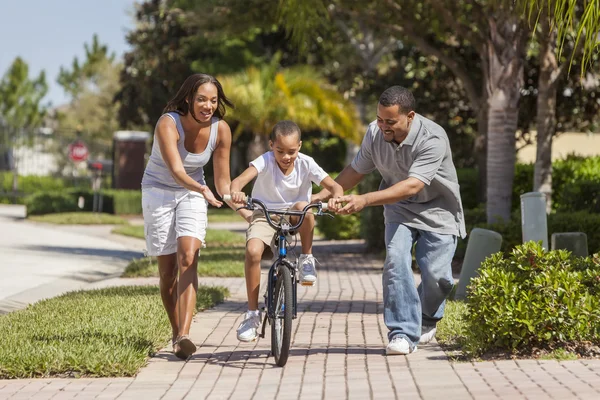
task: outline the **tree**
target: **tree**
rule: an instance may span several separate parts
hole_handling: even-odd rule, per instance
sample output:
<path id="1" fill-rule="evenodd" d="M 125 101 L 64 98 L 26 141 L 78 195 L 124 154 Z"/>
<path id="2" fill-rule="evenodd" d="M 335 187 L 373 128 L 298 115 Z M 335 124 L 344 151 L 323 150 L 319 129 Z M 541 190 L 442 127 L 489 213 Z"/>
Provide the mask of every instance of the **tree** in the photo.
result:
<path id="1" fill-rule="evenodd" d="M 108 46 L 101 44 L 96 34 L 93 34 L 91 45 L 84 43 L 85 55 L 84 61 L 81 64 L 77 57 L 74 58 L 70 70 L 61 66 L 57 81 L 71 98 L 77 99 L 83 90 L 88 89 L 93 86 L 99 86 L 102 82 L 102 78 L 101 73 L 106 67 L 114 64 L 115 60 L 115 53 L 109 53 Z"/>
<path id="2" fill-rule="evenodd" d="M 42 99 L 46 94 L 48 89 L 44 71 L 40 72 L 37 78 L 29 79 L 29 67 L 27 63 L 18 56 L 13 62 L 5 74 L 0 82 L 0 117 L 5 125 L 14 129 L 35 127 L 40 125 L 46 113 L 46 106 L 42 104 Z"/>
<path id="3" fill-rule="evenodd" d="M 290 2 L 280 2 L 285 24 L 300 42 L 308 37 L 304 20 L 335 18 L 327 12 L 333 8 L 347 14 L 370 17 L 370 24 L 385 27 L 419 48 L 422 52 L 436 57 L 451 70 L 460 81 L 477 116 L 480 136 L 487 137 L 486 185 L 487 189 L 487 215 L 489 223 L 510 218 L 512 184 L 515 159 L 515 134 L 518 118 L 518 103 L 523 82 L 523 68 L 529 33 L 524 20 L 517 12 L 512 2 L 500 3 L 475 0 L 452 1 L 448 0 L 400 1 L 388 0 L 376 3 L 366 3 L 353 0 L 312 1 L 292 2 L 297 7 L 302 7 L 302 11 L 294 10 L 297 15 L 303 14 L 307 18 L 292 18 Z M 480 64 L 480 74 L 469 75 L 469 65 Z M 472 46 L 478 57 L 474 60 L 470 52 L 462 53 L 463 46 Z"/>
<path id="4" fill-rule="evenodd" d="M 552 28 L 556 29 L 557 40 L 559 44 L 557 53 L 561 55 L 565 44 L 570 36 L 574 36 L 576 44 L 581 43 L 583 51 L 579 53 L 572 53 L 570 59 L 571 64 L 575 56 L 580 55 L 582 61 L 580 65 L 582 75 L 595 61 L 600 49 L 600 42 L 598 38 L 600 31 L 600 2 L 595 0 L 513 0 L 521 12 L 531 17 L 541 13 L 548 14 Z"/>
<path id="5" fill-rule="evenodd" d="M 520 3 L 530 17 L 535 16 L 537 35 L 537 39 L 539 43 L 539 71 L 536 122 L 537 142 L 533 190 L 546 194 L 547 213 L 551 211 L 552 185 L 552 147 L 553 137 L 557 130 L 557 95 L 559 84 L 567 71 L 572 65 L 577 54 L 582 54 L 581 70 L 582 74 L 593 58 L 591 55 L 598 44 L 595 36 L 600 28 L 599 18 L 600 14 L 600 8 L 597 1 L 593 2 L 584 2 L 582 10 L 581 2 L 574 3 L 569 0 L 551 1 L 524 1 Z M 574 33 L 572 28 L 575 18 L 581 16 L 579 29 Z M 597 32 L 590 37 L 590 32 Z M 569 39 L 574 36 L 574 40 Z M 583 53 L 579 52 L 583 48 Z"/>
<path id="6" fill-rule="evenodd" d="M 124 55 L 124 67 L 120 75 L 121 88 L 116 97 L 120 104 L 118 116 L 120 127 L 125 128 L 138 128 L 151 129 L 159 118 L 166 103 L 176 92 L 184 79 L 192 73 L 191 64 L 193 60 L 189 53 L 189 43 L 194 36 L 187 26 L 186 14 L 183 10 L 176 8 L 170 9 L 170 1 L 156 0 L 148 0 L 136 5 L 136 28 L 126 36 L 132 50 Z"/>
<path id="7" fill-rule="evenodd" d="M 239 73 L 218 78 L 224 87 L 228 88 L 228 95 L 235 105 L 235 109 L 225 116 L 235 124 L 234 139 L 247 130 L 254 135 L 248 151 L 248 159 L 254 159 L 267 150 L 268 134 L 275 123 L 284 119 L 290 119 L 297 123 L 302 130 L 320 130 L 327 131 L 341 138 L 358 141 L 359 124 L 355 108 L 334 89 L 313 69 L 309 67 L 297 67 L 279 70 L 277 58 L 272 63 L 261 68 L 251 67 Z"/>
<path id="8" fill-rule="evenodd" d="M 271 58 L 274 49 L 282 53 L 282 66 L 306 64 L 318 69 L 326 79 L 356 105 L 362 123 L 366 124 L 373 120 L 376 101 L 382 90 L 393 84 L 401 84 L 411 87 L 419 97 L 419 103 L 428 114 L 435 114 L 437 121 L 449 128 L 448 133 L 460 142 L 454 146 L 461 149 L 455 153 L 465 158 L 459 161 L 460 166 L 472 165 L 473 155 L 479 153 L 472 151 L 474 118 L 465 98 L 465 92 L 454 76 L 434 58 L 418 51 L 387 32 L 387 28 L 371 23 L 371 17 L 356 13 L 350 15 L 333 7 L 326 8 L 333 17 L 325 24 L 315 19 L 306 20 L 314 22 L 309 41 L 305 42 L 306 52 L 299 52 L 285 36 L 285 30 L 277 9 L 267 2 L 256 0 L 241 2 L 234 0 L 204 1 L 190 20 L 198 23 L 198 31 L 211 38 L 221 38 L 224 43 L 246 41 L 250 37 L 260 38 L 262 48 L 256 54 L 266 54 Z M 346 161 L 349 162 L 357 149 L 356 144 L 346 143 Z M 248 47 L 238 53 L 236 65 L 245 63 Z M 294 7 L 290 7 L 290 14 L 284 18 L 297 19 L 300 15 Z M 476 64 L 470 63 L 469 75 L 477 75 Z M 274 43 L 266 47 L 267 42 Z"/>
<path id="9" fill-rule="evenodd" d="M 0 152 L 0 170 L 8 169 L 11 150 L 15 143 L 18 133 L 40 126 L 46 113 L 46 106 L 41 103 L 48 90 L 44 71 L 40 72 L 37 78 L 29 79 L 29 66 L 23 59 L 17 57 L 2 78 L 0 82 L 0 146 L 4 151 Z"/>
<path id="10" fill-rule="evenodd" d="M 77 135 L 81 135 L 91 144 L 100 144 L 99 149 L 104 150 L 108 148 L 112 140 L 112 135 L 119 128 L 117 116 L 119 105 L 115 100 L 115 96 L 119 89 L 119 75 L 122 68 L 121 64 L 115 61 L 115 53 L 110 53 L 107 46 L 100 43 L 98 37 L 94 34 L 91 44 L 84 43 L 85 57 L 81 62 L 75 56 L 70 69 L 61 67 L 57 81 L 71 98 L 68 106 L 60 109 L 57 113 L 59 132 L 65 137 L 70 139 Z M 98 154 L 105 157 L 109 154 Z"/>

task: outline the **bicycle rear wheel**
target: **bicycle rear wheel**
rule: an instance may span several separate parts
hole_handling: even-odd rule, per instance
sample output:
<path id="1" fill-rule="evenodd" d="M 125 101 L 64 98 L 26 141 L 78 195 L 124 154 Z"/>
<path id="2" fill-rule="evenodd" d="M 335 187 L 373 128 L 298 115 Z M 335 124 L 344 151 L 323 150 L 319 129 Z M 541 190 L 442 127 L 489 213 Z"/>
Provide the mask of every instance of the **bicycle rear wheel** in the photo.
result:
<path id="1" fill-rule="evenodd" d="M 280 265 L 278 269 L 275 289 L 273 294 L 274 318 L 271 325 L 271 345 L 273 354 L 277 365 L 283 367 L 286 363 L 288 358 L 291 341 L 293 310 L 293 289 L 291 271 L 286 265 Z"/>

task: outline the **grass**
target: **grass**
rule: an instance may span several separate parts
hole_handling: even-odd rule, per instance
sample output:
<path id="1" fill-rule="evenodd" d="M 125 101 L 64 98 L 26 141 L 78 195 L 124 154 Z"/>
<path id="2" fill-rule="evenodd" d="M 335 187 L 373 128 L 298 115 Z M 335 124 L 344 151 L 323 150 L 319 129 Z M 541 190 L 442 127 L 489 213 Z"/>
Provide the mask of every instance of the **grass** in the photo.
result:
<path id="1" fill-rule="evenodd" d="M 462 355 L 462 343 L 464 343 L 467 326 L 466 318 L 467 308 L 466 302 L 458 301 L 447 301 L 445 308 L 444 317 L 437 325 L 436 339 L 450 357 Z"/>
<path id="2" fill-rule="evenodd" d="M 0 378 L 67 377 L 91 376 L 98 377 L 133 376 L 146 362 L 147 358 L 167 343 L 171 334 L 170 326 L 160 298 L 158 286 L 126 286 L 99 290 L 71 292 L 61 296 L 39 302 L 22 310 L 5 315 L 0 320 Z M 199 286 L 196 307 L 200 310 L 209 308 L 223 301 L 230 294 L 226 288 Z"/>
<path id="3" fill-rule="evenodd" d="M 208 246 L 207 248 L 201 249 L 198 266 L 198 275 L 208 277 L 244 277 L 245 236 L 242 234 L 225 230 L 220 230 L 208 229 L 206 239 Z M 140 259 L 132 260 L 126 268 L 122 277 L 158 277 L 158 267 L 155 257 L 145 257 Z M 112 232 L 140 238 L 144 238 L 144 230 L 142 226 L 122 226 L 114 229 Z"/>
<path id="4" fill-rule="evenodd" d="M 98 224 L 123 225 L 128 223 L 125 219 L 111 214 L 87 212 L 72 212 L 70 213 L 59 213 L 34 216 L 29 216 L 28 219 L 38 222 L 57 224 L 70 224 L 93 225 Z"/>
<path id="5" fill-rule="evenodd" d="M 208 223 L 237 222 L 243 222 L 244 220 L 234 211 L 224 204 L 223 207 L 219 208 L 209 207 L 208 212 Z"/>
<path id="6" fill-rule="evenodd" d="M 225 246 L 222 247 L 211 247 L 201 250 L 198 265 L 198 275 L 205 277 L 244 277 L 244 263 L 245 247 Z M 156 259 L 153 257 L 144 257 L 144 258 L 133 260 L 129 263 L 121 277 L 158 277 L 158 268 Z"/>
<path id="7" fill-rule="evenodd" d="M 245 238 L 243 234 L 238 233 L 225 230 L 207 229 L 206 242 L 210 247 L 219 246 L 244 246 L 245 242 Z M 114 233 L 137 238 L 143 239 L 145 238 L 144 231 L 144 227 L 139 225 L 127 225 L 116 227 L 111 231 Z M 203 252 L 207 250 L 204 248 Z"/>
<path id="8" fill-rule="evenodd" d="M 138 225 L 122 225 L 124 226 L 119 226 L 112 229 L 112 233 L 121 234 L 121 235 L 133 237 L 141 239 L 145 239 L 144 230 L 144 226 Z"/>

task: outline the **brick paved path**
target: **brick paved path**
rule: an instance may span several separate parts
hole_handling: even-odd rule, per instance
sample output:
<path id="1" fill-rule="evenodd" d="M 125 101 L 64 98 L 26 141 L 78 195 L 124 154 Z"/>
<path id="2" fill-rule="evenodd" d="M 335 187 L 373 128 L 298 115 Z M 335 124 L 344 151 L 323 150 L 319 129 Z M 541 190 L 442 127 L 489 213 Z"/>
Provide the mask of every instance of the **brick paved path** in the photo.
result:
<path id="1" fill-rule="evenodd" d="M 0 381 L 0 399 L 163 399 L 414 399 L 458 399 L 517 398 L 600 399 L 600 360 L 558 362 L 552 361 L 508 361 L 473 363 L 450 363 L 436 343 L 420 346 L 418 352 L 407 356 L 385 357 L 384 352 L 387 330 L 383 323 L 381 297 L 381 261 L 351 253 L 338 245 L 341 254 L 320 254 L 319 282 L 316 288 L 299 288 L 299 314 L 295 321 L 291 355 L 285 368 L 276 367 L 270 354 L 270 336 L 253 343 L 241 343 L 236 340 L 235 331 L 245 309 L 245 288 L 243 279 L 201 279 L 202 283 L 225 284 L 231 289 L 232 297 L 216 308 L 197 315 L 192 326 L 191 338 L 199 345 L 198 352 L 187 362 L 177 361 L 166 348 L 157 354 L 135 378 L 107 379 L 49 379 Z"/>

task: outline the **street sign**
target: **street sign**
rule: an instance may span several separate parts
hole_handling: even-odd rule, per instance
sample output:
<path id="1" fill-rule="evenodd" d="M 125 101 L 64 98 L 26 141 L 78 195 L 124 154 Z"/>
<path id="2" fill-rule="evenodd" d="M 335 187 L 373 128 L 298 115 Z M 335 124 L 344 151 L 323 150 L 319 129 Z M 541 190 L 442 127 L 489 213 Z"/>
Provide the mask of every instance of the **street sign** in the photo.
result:
<path id="1" fill-rule="evenodd" d="M 70 159 L 74 162 L 79 162 L 86 161 L 89 155 L 88 147 L 81 141 L 79 140 L 72 143 L 68 146 L 68 154 Z"/>

